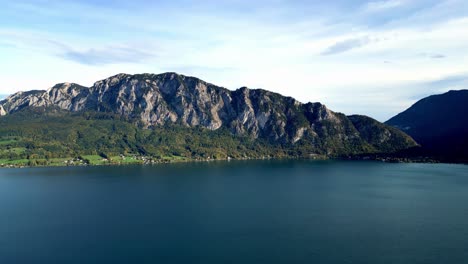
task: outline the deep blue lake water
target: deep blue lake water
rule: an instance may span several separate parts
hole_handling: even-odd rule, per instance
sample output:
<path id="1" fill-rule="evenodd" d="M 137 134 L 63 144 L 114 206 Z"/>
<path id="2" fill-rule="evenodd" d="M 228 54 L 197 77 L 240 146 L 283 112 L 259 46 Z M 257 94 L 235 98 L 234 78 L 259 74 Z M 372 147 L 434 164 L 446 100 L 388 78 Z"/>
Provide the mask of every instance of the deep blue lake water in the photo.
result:
<path id="1" fill-rule="evenodd" d="M 137 167 L 93 167 L 4 169 L 0 170 L 0 264 L 40 263 L 318 263 L 426 263 L 468 263 L 468 166 L 436 164 L 390 164 L 375 162 L 332 161 L 237 161 L 213 163 L 194 163 Z"/>

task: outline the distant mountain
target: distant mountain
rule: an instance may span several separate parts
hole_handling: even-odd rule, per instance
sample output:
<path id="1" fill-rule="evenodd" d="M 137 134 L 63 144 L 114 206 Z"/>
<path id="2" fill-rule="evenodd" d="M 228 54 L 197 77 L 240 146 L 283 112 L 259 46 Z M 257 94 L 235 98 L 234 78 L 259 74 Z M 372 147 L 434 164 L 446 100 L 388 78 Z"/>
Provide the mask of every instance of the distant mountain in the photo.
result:
<path id="1" fill-rule="evenodd" d="M 33 137 L 42 137 L 45 141 L 53 133 L 61 133 L 41 127 L 52 121 L 44 117 L 60 114 L 68 116 L 69 122 L 79 122 L 85 127 L 83 118 L 122 120 L 132 125 L 143 135 L 148 135 L 147 131 L 161 131 L 170 127 L 178 127 L 177 131 L 190 131 L 190 129 L 202 129 L 204 134 L 212 136 L 220 131 L 224 131 L 237 138 L 246 138 L 254 140 L 269 150 L 270 155 L 281 152 L 283 156 L 302 156 L 317 155 L 336 156 L 360 153 L 382 153 L 393 152 L 412 147 L 416 145 L 412 138 L 400 131 L 364 116 L 348 117 L 340 113 L 335 113 L 319 103 L 302 103 L 292 98 L 260 89 L 249 89 L 245 87 L 232 91 L 203 81 L 197 78 L 185 76 L 174 73 L 158 74 L 139 74 L 135 75 L 119 74 L 95 83 L 91 88 L 71 83 L 58 84 L 46 91 L 33 91 L 17 93 L 0 102 L 0 114 L 10 122 L 0 130 L 0 135 L 24 135 L 30 133 L 24 130 L 31 122 L 42 120 Z M 130 152 L 145 149 L 144 154 L 153 154 L 147 149 L 154 149 L 154 145 L 145 145 L 144 136 L 137 136 L 133 144 L 122 143 L 112 151 Z M 86 130 L 75 132 L 71 126 L 69 133 L 77 133 L 84 137 L 89 135 Z M 194 142 L 180 142 L 180 147 L 190 147 Z M 220 152 L 231 153 L 222 146 L 217 146 Z M 115 133 L 104 129 L 101 134 Z M 130 141 L 127 136 L 122 142 Z M 91 150 L 99 153 L 99 148 Z M 60 126 L 54 123 L 58 130 Z M 197 155 L 187 153 L 183 155 Z M 260 147 L 257 154 L 261 153 Z"/>
<path id="2" fill-rule="evenodd" d="M 459 91 L 452 91 L 439 95 L 433 95 L 420 100 L 408 109 L 392 118 L 385 123 L 400 129 L 407 133 L 415 139 L 421 145 L 425 152 L 443 159 L 452 160 L 456 161 L 461 160 L 468 161 L 468 90 L 461 90 Z"/>

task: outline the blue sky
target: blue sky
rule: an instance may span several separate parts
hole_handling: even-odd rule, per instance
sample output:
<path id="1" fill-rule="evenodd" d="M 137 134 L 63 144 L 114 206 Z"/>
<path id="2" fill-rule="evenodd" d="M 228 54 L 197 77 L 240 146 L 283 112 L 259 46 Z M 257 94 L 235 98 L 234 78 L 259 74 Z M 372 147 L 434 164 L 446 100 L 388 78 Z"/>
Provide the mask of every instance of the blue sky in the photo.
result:
<path id="1" fill-rule="evenodd" d="M 234 0 L 222 1 L 209 0 L 149 1 L 42 0 L 32 1 L 17 0 L 13 1 L 0 0 L 0 71 L 2 82 L 0 94 L 35 89 L 46 89 L 60 82 L 74 82 L 88 86 L 96 81 L 118 73 L 159 73 L 171 71 L 199 77 L 209 82 L 232 89 L 244 86 L 267 89 L 294 97 L 303 102 L 322 102 L 333 110 L 351 114 L 366 114 L 383 121 L 406 108 L 421 97 L 454 89 L 468 89 L 468 0 L 394 0 L 372 1 L 261 0 L 253 1 Z"/>

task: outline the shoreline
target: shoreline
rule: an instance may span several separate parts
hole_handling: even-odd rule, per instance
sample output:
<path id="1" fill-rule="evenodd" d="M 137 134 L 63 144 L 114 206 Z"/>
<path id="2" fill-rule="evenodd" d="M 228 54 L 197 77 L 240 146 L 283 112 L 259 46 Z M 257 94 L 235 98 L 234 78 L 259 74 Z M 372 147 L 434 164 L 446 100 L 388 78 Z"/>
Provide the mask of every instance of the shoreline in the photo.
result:
<path id="1" fill-rule="evenodd" d="M 379 156 L 374 157 L 366 156 L 328 157 L 323 156 L 319 157 L 273 157 L 251 158 L 249 157 L 245 158 L 209 159 L 176 158 L 172 159 L 159 159 L 147 158 L 146 161 L 139 156 L 138 162 L 130 162 L 132 163 L 110 161 L 92 164 L 76 162 L 77 159 L 64 159 L 69 162 L 42 165 L 38 164 L 34 165 L 18 164 L 0 164 L 0 169 L 36 168 L 47 168 L 84 167 L 109 166 L 149 166 L 165 164 L 190 163 L 213 162 L 247 161 L 274 160 L 295 160 L 324 161 L 328 160 L 333 161 L 371 161 L 387 163 L 405 163 L 434 164 L 447 164 L 468 165 L 468 162 L 458 162 L 442 161 L 426 157 L 425 158 L 419 157 L 418 158 Z M 15 160 L 10 161 L 15 163 Z"/>

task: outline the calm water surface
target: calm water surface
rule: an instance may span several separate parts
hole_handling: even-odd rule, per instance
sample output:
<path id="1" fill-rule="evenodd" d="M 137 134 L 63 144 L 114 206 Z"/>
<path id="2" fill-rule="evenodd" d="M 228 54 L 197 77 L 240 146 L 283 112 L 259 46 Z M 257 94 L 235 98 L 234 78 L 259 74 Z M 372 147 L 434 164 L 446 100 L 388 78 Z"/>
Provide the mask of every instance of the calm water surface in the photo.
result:
<path id="1" fill-rule="evenodd" d="M 468 263 L 468 166 L 432 164 L 389 164 L 374 162 L 319 161 L 253 161 L 165 165 L 149 167 L 109 167 L 0 169 L 0 264 L 38 263 L 321 263 L 428 263 Z"/>

